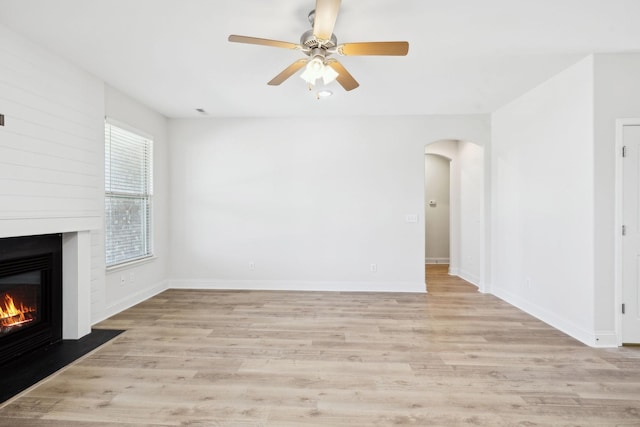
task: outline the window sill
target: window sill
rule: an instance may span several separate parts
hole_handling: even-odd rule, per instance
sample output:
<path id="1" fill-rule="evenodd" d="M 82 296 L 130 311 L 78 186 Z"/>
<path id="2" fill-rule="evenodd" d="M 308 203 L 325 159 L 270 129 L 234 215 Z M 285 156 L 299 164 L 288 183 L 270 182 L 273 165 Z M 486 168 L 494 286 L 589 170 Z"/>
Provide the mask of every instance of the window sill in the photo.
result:
<path id="1" fill-rule="evenodd" d="M 151 262 L 156 260 L 158 258 L 153 255 L 147 257 L 115 265 L 106 267 L 106 272 L 109 273 L 130 268 Z"/>

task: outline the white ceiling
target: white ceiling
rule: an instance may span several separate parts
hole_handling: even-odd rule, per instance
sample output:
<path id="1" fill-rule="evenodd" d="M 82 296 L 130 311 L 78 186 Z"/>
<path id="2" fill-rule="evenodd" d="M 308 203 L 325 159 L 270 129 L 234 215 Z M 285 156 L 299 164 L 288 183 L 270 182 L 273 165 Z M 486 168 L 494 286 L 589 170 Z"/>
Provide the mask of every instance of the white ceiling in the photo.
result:
<path id="1" fill-rule="evenodd" d="M 333 82 L 334 97 L 317 101 L 297 75 L 276 88 L 265 83 L 302 55 L 297 51 L 227 42 L 228 35 L 236 34 L 296 42 L 310 26 L 306 18 L 316 0 L 0 0 L 0 23 L 65 58 L 168 117 L 196 117 L 195 108 L 204 108 L 210 116 L 293 116 L 467 114 L 491 112 L 590 53 L 640 51 L 640 0 L 344 0 L 334 32 L 340 42 L 407 40 L 410 44 L 408 57 L 344 57 L 339 59 L 361 85 L 349 93 Z"/>

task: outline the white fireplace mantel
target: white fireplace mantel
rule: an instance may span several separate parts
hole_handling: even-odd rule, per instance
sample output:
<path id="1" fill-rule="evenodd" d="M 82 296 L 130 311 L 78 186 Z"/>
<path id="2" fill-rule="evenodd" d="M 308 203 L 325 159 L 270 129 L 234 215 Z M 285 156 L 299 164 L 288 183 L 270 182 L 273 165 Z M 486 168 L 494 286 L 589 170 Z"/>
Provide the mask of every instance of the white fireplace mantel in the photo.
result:
<path id="1" fill-rule="evenodd" d="M 90 231 L 80 231 L 63 234 L 63 283 L 62 287 L 63 297 L 63 314 L 62 331 L 63 339 L 79 339 L 91 332 L 91 254 L 91 238 Z"/>
<path id="2" fill-rule="evenodd" d="M 103 218 L 95 215 L 90 217 L 56 217 L 34 218 L 18 218 L 0 219 L 0 238 L 61 233 L 96 230 L 103 227 Z"/>
<path id="3" fill-rule="evenodd" d="M 60 233 L 63 234 L 63 285 L 63 339 L 78 339 L 90 333 L 91 327 L 91 231 L 102 228 L 102 217 L 82 217 L 78 218 L 48 218 L 0 219 L 0 238 Z"/>

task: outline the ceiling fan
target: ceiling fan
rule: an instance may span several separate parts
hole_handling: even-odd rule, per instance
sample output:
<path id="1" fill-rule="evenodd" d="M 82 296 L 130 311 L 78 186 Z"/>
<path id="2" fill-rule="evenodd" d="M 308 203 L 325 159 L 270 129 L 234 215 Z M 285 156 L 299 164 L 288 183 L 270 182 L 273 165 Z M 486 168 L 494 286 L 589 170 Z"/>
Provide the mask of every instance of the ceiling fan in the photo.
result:
<path id="1" fill-rule="evenodd" d="M 306 66 L 305 70 L 300 76 L 312 87 L 319 78 L 326 85 L 335 80 L 347 91 L 357 88 L 359 84 L 340 62 L 330 56 L 336 53 L 343 56 L 383 55 L 388 56 L 404 56 L 408 54 L 409 42 L 403 41 L 370 42 L 348 43 L 338 45 L 336 36 L 333 31 L 340 7 L 341 0 L 316 0 L 316 8 L 309 13 L 309 20 L 313 28 L 303 33 L 299 44 L 275 40 L 236 35 L 230 35 L 228 39 L 231 42 L 269 46 L 281 48 L 299 50 L 308 57 L 297 60 L 267 83 L 274 86 L 279 85 L 301 69 Z"/>

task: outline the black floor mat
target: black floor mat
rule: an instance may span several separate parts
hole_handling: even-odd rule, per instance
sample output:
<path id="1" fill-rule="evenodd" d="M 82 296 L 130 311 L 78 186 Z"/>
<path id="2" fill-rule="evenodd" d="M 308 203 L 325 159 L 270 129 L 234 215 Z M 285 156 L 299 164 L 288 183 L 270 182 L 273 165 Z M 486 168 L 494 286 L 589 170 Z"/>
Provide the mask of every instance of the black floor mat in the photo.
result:
<path id="1" fill-rule="evenodd" d="M 65 340 L 15 359 L 0 367 L 0 404 L 57 371 L 112 339 L 124 331 L 120 330 L 94 329 L 90 334 L 78 340 Z"/>

